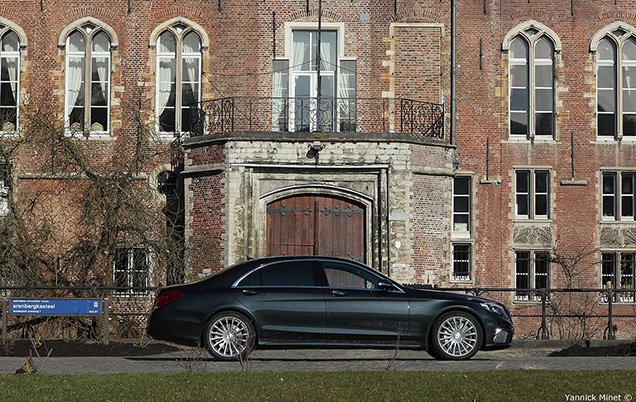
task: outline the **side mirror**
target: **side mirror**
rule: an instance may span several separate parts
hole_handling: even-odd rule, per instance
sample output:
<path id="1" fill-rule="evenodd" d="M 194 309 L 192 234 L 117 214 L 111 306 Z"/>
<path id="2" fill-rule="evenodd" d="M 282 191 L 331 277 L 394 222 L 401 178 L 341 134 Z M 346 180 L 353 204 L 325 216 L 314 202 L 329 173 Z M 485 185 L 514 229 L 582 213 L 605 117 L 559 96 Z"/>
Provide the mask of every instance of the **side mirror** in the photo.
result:
<path id="1" fill-rule="evenodd" d="M 389 291 L 396 290 L 396 288 L 392 283 L 384 281 L 379 281 L 377 285 L 379 289 Z"/>

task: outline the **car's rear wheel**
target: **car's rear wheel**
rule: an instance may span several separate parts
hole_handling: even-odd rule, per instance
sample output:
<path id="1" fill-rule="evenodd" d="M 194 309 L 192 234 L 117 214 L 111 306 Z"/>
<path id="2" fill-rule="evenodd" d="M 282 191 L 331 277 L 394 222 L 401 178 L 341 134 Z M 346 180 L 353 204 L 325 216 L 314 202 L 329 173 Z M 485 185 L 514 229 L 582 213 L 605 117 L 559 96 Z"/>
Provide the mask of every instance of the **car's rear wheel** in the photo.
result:
<path id="1" fill-rule="evenodd" d="M 206 326 L 204 332 L 203 340 L 206 348 L 214 359 L 227 361 L 245 358 L 250 353 L 253 348 L 255 339 L 255 333 L 253 325 L 248 318 L 241 314 L 233 312 L 224 312 L 214 315 Z"/>
<path id="2" fill-rule="evenodd" d="M 468 359 L 475 355 L 481 346 L 482 342 L 482 334 L 480 326 L 476 319 L 471 314 L 460 311 L 451 311 L 440 316 L 433 326 L 432 331 L 431 344 L 428 352 L 434 357 L 438 359 L 449 360 L 459 360 Z"/>

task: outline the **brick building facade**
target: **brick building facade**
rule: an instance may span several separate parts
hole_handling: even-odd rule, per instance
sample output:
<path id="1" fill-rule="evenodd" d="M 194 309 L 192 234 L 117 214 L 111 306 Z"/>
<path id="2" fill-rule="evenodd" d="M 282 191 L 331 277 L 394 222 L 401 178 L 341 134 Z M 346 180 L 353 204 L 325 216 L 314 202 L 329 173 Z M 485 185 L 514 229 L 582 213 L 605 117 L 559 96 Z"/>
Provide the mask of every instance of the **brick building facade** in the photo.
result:
<path id="1" fill-rule="evenodd" d="M 451 0 L 350 2 L 326 0 L 321 3 L 320 63 L 317 63 L 319 1 L 195 1 L 135 0 L 107 2 L 41 1 L 5 2 L 0 8 L 3 128 L 4 139 L 16 138 L 25 125 L 17 106 L 41 98 L 52 98 L 69 133 L 78 133 L 97 165 L 108 166 L 137 133 L 124 106 L 140 101 L 144 125 L 151 128 L 159 147 L 180 146 L 184 154 L 181 162 L 160 154 L 143 167 L 144 177 L 154 185 L 163 178 L 183 180 L 185 242 L 191 250 L 186 271 L 202 276 L 245 258 L 284 253 L 340 255 L 360 260 L 400 281 L 452 287 L 511 288 L 571 287 L 596 289 L 608 286 L 633 289 L 636 276 L 636 84 L 631 82 L 636 63 L 636 1 L 498 0 L 456 2 L 454 39 Z M 57 176 L 42 153 L 25 143 L 9 160 L 15 197 L 24 206 L 43 193 L 55 193 Z M 592 316 L 606 309 L 606 300 L 591 292 L 572 300 L 554 294 L 551 307 L 578 316 Z M 541 309 L 534 292 L 491 292 L 489 296 L 503 299 L 517 315 L 534 315 Z M 518 334 L 537 332 L 540 323 L 536 317 L 518 320 Z M 633 314 L 633 294 L 616 295 L 618 312 Z M 73 196 L 60 193 L 59 219 L 74 222 L 68 206 Z M 551 321 L 552 335 L 565 334 L 574 323 Z M 617 321 L 620 335 L 634 332 L 633 321 Z M 604 323 L 596 322 L 591 336 L 601 336 Z M 152 283 L 166 283 L 163 272 Z"/>

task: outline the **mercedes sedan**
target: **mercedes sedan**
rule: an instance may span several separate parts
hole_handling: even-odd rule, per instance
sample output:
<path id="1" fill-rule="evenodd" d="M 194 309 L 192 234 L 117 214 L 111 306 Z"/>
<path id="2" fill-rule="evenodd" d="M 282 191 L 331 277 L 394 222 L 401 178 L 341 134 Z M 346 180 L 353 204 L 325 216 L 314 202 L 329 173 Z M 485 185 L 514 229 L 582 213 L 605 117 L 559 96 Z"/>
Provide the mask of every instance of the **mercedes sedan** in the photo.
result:
<path id="1" fill-rule="evenodd" d="M 456 360 L 472 358 L 479 350 L 501 349 L 511 346 L 513 327 L 509 312 L 504 305 L 488 299 L 440 291 L 411 289 L 395 282 L 369 267 L 349 260 L 326 257 L 269 257 L 240 263 L 198 282 L 159 289 L 148 324 L 148 333 L 151 338 L 183 344 L 204 346 L 216 360 L 232 360 L 244 357 L 254 348 L 332 347 L 337 348 L 403 348 L 424 349 L 435 358 Z"/>

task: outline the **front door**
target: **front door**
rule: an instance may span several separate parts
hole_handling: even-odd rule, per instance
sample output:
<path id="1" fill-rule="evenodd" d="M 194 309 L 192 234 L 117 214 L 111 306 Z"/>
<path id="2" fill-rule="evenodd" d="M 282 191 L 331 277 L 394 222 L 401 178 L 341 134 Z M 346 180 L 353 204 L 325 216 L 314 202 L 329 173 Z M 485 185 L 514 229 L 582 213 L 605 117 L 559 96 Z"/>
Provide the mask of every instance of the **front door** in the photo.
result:
<path id="1" fill-rule="evenodd" d="M 347 258 L 361 262 L 366 262 L 365 249 L 365 211 L 362 205 L 343 198 L 323 195 L 299 195 L 289 197 L 270 203 L 267 208 L 267 254 L 272 256 L 283 255 L 309 255 L 332 256 Z"/>

